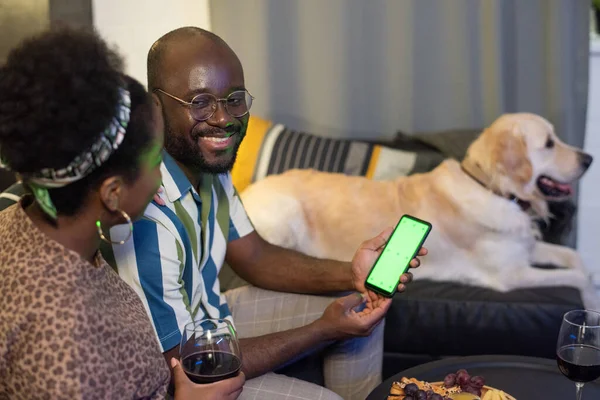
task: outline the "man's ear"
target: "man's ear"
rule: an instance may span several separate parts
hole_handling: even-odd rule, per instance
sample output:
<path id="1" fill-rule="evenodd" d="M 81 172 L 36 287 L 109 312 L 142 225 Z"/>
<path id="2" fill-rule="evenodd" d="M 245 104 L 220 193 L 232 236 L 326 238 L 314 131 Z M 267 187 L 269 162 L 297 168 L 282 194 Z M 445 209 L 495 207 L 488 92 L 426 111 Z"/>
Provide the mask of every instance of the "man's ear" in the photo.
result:
<path id="1" fill-rule="evenodd" d="M 163 105 L 159 97 L 156 93 L 152 93 L 152 115 L 153 121 L 165 132 L 165 123 L 163 115 L 164 115 L 163 110 Z"/>
<path id="2" fill-rule="evenodd" d="M 99 191 L 101 200 L 104 205 L 109 211 L 114 212 L 119 210 L 124 183 L 121 177 L 116 176 L 105 179 L 102 183 Z"/>
<path id="3" fill-rule="evenodd" d="M 162 105 L 161 101 L 159 97 L 156 93 L 152 93 L 151 95 L 152 101 L 152 107 L 157 109 L 156 111 L 162 112 Z"/>
<path id="4" fill-rule="evenodd" d="M 518 184 L 524 185 L 531 180 L 533 173 L 533 169 L 529 157 L 525 140 L 516 124 L 511 130 L 506 130 L 498 133 L 492 153 L 493 158 L 503 172 L 514 180 Z"/>

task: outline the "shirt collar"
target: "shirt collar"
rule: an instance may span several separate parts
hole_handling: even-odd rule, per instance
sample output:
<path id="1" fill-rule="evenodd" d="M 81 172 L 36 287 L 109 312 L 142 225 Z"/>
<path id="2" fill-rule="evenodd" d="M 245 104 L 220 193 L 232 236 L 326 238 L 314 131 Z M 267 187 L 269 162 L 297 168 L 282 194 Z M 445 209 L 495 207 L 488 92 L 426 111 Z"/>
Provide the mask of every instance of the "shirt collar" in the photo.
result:
<path id="1" fill-rule="evenodd" d="M 190 190 L 197 198 L 197 194 L 190 181 L 174 159 L 163 149 L 163 161 L 161 166 L 162 180 L 168 200 L 172 203 L 181 199 Z"/>

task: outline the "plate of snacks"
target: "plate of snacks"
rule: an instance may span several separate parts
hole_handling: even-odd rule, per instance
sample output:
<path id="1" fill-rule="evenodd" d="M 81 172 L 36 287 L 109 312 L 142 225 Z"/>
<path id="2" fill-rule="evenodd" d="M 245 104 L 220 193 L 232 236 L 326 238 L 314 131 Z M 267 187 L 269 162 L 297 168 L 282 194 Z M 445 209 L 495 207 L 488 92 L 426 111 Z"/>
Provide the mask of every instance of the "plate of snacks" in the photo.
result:
<path id="1" fill-rule="evenodd" d="M 480 376 L 470 376 L 468 372 L 464 369 L 460 369 L 455 373 L 448 374 L 442 382 L 431 382 L 421 381 L 415 378 L 404 377 L 398 382 L 393 382 L 390 393 L 386 400 L 516 400 L 514 397 L 499 389 L 485 385 L 485 379 Z"/>

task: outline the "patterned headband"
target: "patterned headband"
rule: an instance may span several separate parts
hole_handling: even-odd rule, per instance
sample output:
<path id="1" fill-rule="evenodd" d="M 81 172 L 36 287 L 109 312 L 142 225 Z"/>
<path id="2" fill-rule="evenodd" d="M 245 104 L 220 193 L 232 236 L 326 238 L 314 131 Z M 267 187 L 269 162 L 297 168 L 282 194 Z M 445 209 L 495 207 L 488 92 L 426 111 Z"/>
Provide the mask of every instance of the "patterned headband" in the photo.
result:
<path id="1" fill-rule="evenodd" d="M 38 172 L 29 174 L 21 174 L 25 183 L 30 187 L 37 201 L 45 212 L 54 219 L 56 219 L 56 209 L 50 199 L 47 189 L 63 187 L 87 176 L 104 163 L 116 151 L 123 141 L 130 118 L 131 103 L 130 94 L 125 88 L 119 88 L 119 98 L 115 113 L 109 125 L 102 133 L 98 139 L 90 148 L 79 155 L 66 167 L 58 169 L 45 168 Z M 0 168 L 10 169 L 8 165 L 0 160 Z"/>

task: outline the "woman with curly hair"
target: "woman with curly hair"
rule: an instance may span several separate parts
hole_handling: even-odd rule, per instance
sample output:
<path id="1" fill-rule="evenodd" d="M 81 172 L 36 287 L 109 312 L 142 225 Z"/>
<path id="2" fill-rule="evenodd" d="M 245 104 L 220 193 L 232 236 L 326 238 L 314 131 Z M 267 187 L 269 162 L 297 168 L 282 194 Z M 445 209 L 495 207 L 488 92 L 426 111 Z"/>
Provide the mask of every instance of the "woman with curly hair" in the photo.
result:
<path id="1" fill-rule="evenodd" d="M 157 104 L 140 83 L 122 74 L 122 61 L 96 34 L 61 29 L 47 32 L 26 41 L 11 52 L 5 65 L 0 68 L 0 165 L 18 174 L 29 192 L 21 201 L 0 213 L 0 398 L 21 399 L 103 399 L 162 398 L 166 395 L 170 374 L 142 303 L 134 291 L 121 280 L 98 253 L 101 242 L 123 243 L 131 236 L 132 220 L 141 215 L 159 186 L 164 124 Z M 188 380 L 178 363 L 174 362 L 175 398 L 236 398 L 241 391 L 244 375 L 209 385 L 197 385 Z M 122 238 L 107 235 L 112 226 L 125 224 L 130 227 Z"/>

